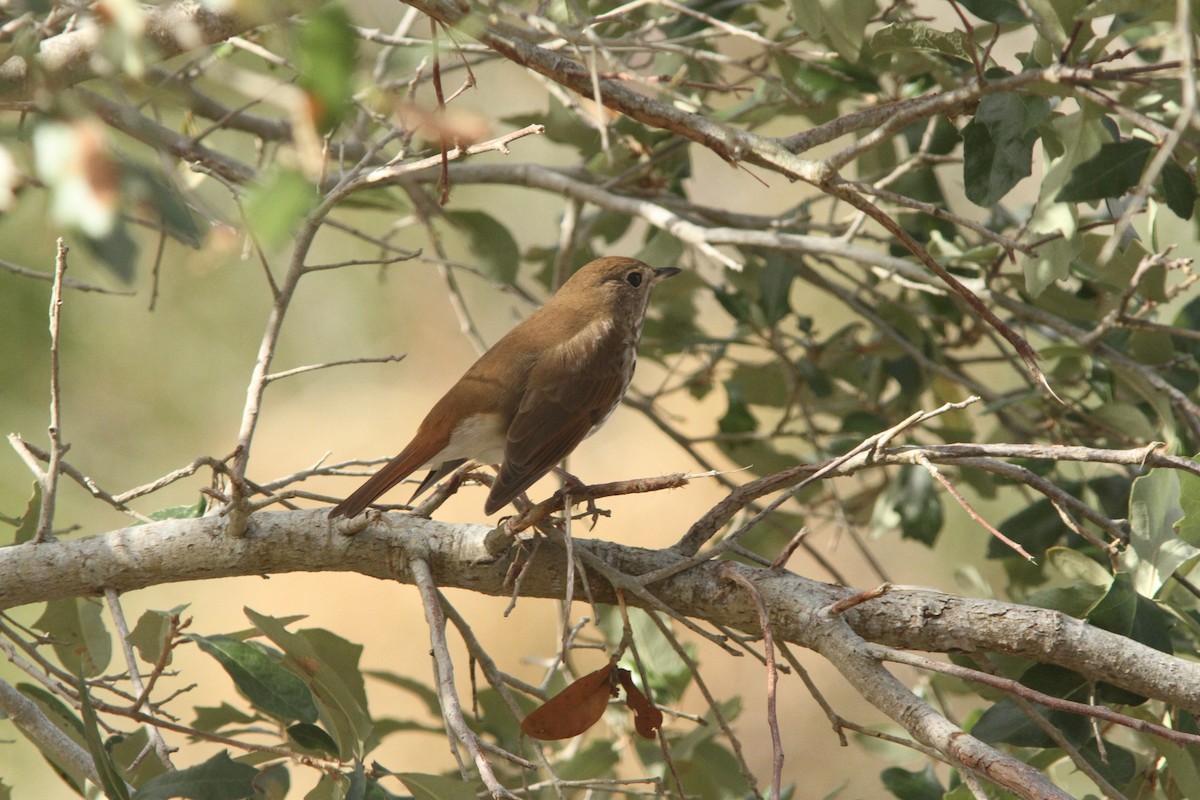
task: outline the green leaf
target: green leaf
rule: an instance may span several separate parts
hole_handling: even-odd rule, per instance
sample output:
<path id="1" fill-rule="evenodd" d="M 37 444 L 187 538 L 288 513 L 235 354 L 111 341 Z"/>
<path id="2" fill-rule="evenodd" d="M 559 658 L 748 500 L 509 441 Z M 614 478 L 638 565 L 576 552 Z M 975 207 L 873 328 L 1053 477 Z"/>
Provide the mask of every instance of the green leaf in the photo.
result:
<path id="1" fill-rule="evenodd" d="M 1028 24 L 1029 21 L 1021 11 L 1019 4 L 1016 0 L 960 0 L 960 4 L 977 17 L 989 22 L 1011 25 L 1017 25 Z"/>
<path id="2" fill-rule="evenodd" d="M 759 299 L 758 304 L 762 311 L 765 324 L 771 328 L 792 311 L 789 297 L 790 289 L 795 278 L 795 271 L 783 258 L 771 253 L 765 260 L 765 264 L 758 274 Z"/>
<path id="3" fill-rule="evenodd" d="M 46 633 L 52 638 L 54 650 L 61 664 L 72 672 L 82 672 L 86 678 L 101 674 L 110 663 L 112 652 L 112 641 L 102 619 L 102 607 L 99 601 L 91 598 L 67 598 L 49 602 L 40 618 L 34 624 L 35 628 Z"/>
<path id="4" fill-rule="evenodd" d="M 21 517 L 20 522 L 16 529 L 14 540 L 14 544 L 22 544 L 35 538 L 40 515 L 41 498 L 42 494 L 40 484 L 34 480 L 32 494 Z"/>
<path id="5" fill-rule="evenodd" d="M 210 223 L 192 210 L 180 189 L 160 172 L 130 161 L 122 161 L 121 167 L 126 191 L 144 209 L 158 217 L 164 231 L 179 242 L 198 249 L 204 242 Z"/>
<path id="6" fill-rule="evenodd" d="M 82 242 L 88 253 L 120 281 L 127 283 L 131 282 L 135 276 L 139 247 L 130 234 L 124 220 L 118 220 L 109 232 L 100 237 L 82 236 Z"/>
<path id="7" fill-rule="evenodd" d="M 925 468 L 909 466 L 902 468 L 898 475 L 877 498 L 871 520 L 871 530 L 876 533 L 899 529 L 903 538 L 916 540 L 930 547 L 935 543 L 943 523 L 943 512 L 937 484 Z M 879 430 L 879 426 L 872 426 L 870 430 Z"/>
<path id="8" fill-rule="evenodd" d="M 508 284 L 514 283 L 518 273 L 520 261 L 519 246 L 509 230 L 491 215 L 480 211 L 448 211 L 443 215 L 454 227 L 465 235 L 471 251 L 493 278 Z"/>
<path id="9" fill-rule="evenodd" d="M 156 521 L 171 519 L 189 519 L 202 517 L 207 509 L 207 499 L 202 494 L 193 505 L 183 505 L 167 507 L 153 511 L 149 516 L 151 520 Z"/>
<path id="10" fill-rule="evenodd" d="M 362 645 L 353 643 L 327 630 L 318 628 L 299 630 L 298 635 L 308 642 L 315 652 L 318 652 L 325 666 L 331 668 L 362 708 L 366 709 L 368 704 L 363 674 L 360 665 L 360 660 L 364 649 Z"/>
<path id="11" fill-rule="evenodd" d="M 91 757 L 106 797 L 110 800 L 126 800 L 130 797 L 128 787 L 104 745 L 100 735 L 98 719 L 89 694 L 85 677 L 81 673 L 77 673 L 75 687 L 78 693 L 85 740 L 88 752 Z"/>
<path id="12" fill-rule="evenodd" d="M 307 214 L 316 207 L 319 197 L 316 188 L 303 174 L 294 169 L 277 168 L 265 175 L 262 181 L 247 192 L 243 201 L 243 207 L 246 220 L 256 237 L 265 247 L 275 248 L 291 239 Z"/>
<path id="13" fill-rule="evenodd" d="M 451 778 L 438 775 L 417 773 L 395 773 L 397 777 L 413 795 L 414 800 L 475 800 L 477 793 L 483 789 L 479 783 L 467 783 L 458 778 Z"/>
<path id="14" fill-rule="evenodd" d="M 286 800 L 291 787 L 289 770 L 286 762 L 280 762 L 259 771 L 253 781 L 255 791 L 254 800 Z"/>
<path id="15" fill-rule="evenodd" d="M 440 717 L 441 713 L 441 705 L 436 691 L 426 683 L 388 671 L 378 670 L 368 670 L 363 673 L 368 676 L 387 683 L 409 692 L 422 701 L 427 712 L 433 716 Z"/>
<path id="16" fill-rule="evenodd" d="M 1104 740 L 1104 749 L 1102 754 L 1095 739 L 1094 739 L 1078 750 L 1084 759 L 1101 775 L 1114 786 L 1126 786 L 1135 776 L 1138 766 L 1134 754 L 1127 749 L 1108 740 Z"/>
<path id="17" fill-rule="evenodd" d="M 1118 573 L 1105 596 L 1087 616 L 1086 621 L 1100 628 L 1119 634 L 1166 653 L 1173 653 L 1170 630 L 1174 623 L 1173 619 L 1151 599 L 1142 596 L 1135 591 L 1131 577 L 1126 573 Z"/>
<path id="18" fill-rule="evenodd" d="M 1177 797 L 1200 797 L 1200 772 L 1194 758 L 1194 748 L 1186 748 L 1166 741 L 1156 742 L 1155 750 L 1164 757 L 1168 765 L 1170 778 L 1174 787 L 1178 789 Z"/>
<path id="19" fill-rule="evenodd" d="M 360 675 L 348 680 L 312 643 L 309 637 L 288 631 L 278 619 L 245 608 L 244 611 L 253 624 L 286 654 L 286 660 L 308 683 L 319 707 L 321 721 L 338 742 L 340 757 L 344 759 L 362 755 L 363 744 L 371 734 L 370 716 L 359 700 L 362 692 Z M 301 719 L 307 723 L 315 720 Z"/>
<path id="20" fill-rule="evenodd" d="M 311 691 L 304 680 L 275 661 L 259 647 L 225 636 L 205 637 L 191 634 L 188 638 L 217 660 L 230 676 L 239 690 L 255 708 L 283 722 L 297 720 L 313 724 L 318 718 L 318 710 Z"/>
<path id="21" fill-rule="evenodd" d="M 752 304 L 746 293 L 729 286 L 717 286 L 714 291 L 714 296 L 717 301 L 733 319 L 739 323 L 748 323 L 753 321 L 754 317 L 752 309 Z"/>
<path id="22" fill-rule="evenodd" d="M 567 108 L 555 98 L 551 97 L 546 111 L 505 117 L 500 120 L 516 129 L 523 128 L 532 124 L 541 124 L 545 126 L 545 138 L 550 141 L 568 146 L 585 156 L 594 152 L 599 144 L 599 135 L 595 128 L 584 123 L 578 114 Z"/>
<path id="23" fill-rule="evenodd" d="M 1080 256 L 1081 244 L 1078 232 L 1078 209 L 1075 204 L 1056 201 L 1055 197 L 1066 184 L 1076 166 L 1095 155 L 1103 144 L 1112 139 L 1104 124 L 1105 120 L 1093 106 L 1088 105 L 1076 113 L 1052 118 L 1048 124 L 1042 126 L 1045 161 L 1037 205 L 1028 225 L 1030 233 L 1058 236 L 1039 248 L 1035 256 L 1022 256 L 1021 261 L 1028 291 L 1036 296 L 1052 283 L 1068 276 L 1073 261 Z M 1052 143 L 1061 143 L 1061 151 L 1054 152 Z"/>
<path id="24" fill-rule="evenodd" d="M 694 677 L 686 662 L 678 653 L 660 629 L 644 610 L 630 608 L 628 615 L 630 627 L 650 683 L 648 687 L 642 684 L 640 673 L 631 655 L 627 654 L 620 663 L 624 667 L 630 670 L 637 685 L 658 704 L 671 705 L 678 701 L 692 682 Z M 605 632 L 609 642 L 620 642 L 623 632 L 623 621 L 621 615 L 610 608 L 602 609 L 602 616 L 598 623 Z"/>
<path id="25" fill-rule="evenodd" d="M 1177 216 L 1186 220 L 1192 217 L 1197 197 L 1196 183 L 1188 176 L 1187 172 L 1173 161 L 1167 161 L 1163 168 L 1161 177 L 1164 195 L 1169 209 Z"/>
<path id="26" fill-rule="evenodd" d="M 1155 597 L 1176 570 L 1200 557 L 1200 550 L 1178 536 L 1175 526 L 1184 516 L 1181 501 L 1180 471 L 1168 469 L 1155 469 L 1134 481 L 1129 503 L 1130 545 L 1121 555 L 1120 563 L 1130 572 L 1135 590 L 1144 597 Z"/>
<path id="27" fill-rule="evenodd" d="M 323 729 L 316 725 L 307 723 L 298 723 L 287 727 L 288 737 L 302 749 L 310 752 L 334 758 L 338 757 L 338 746 L 336 741 Z"/>
<path id="28" fill-rule="evenodd" d="M 304 795 L 304 800 L 345 800 L 349 781 L 339 773 L 335 775 L 327 773 L 322 773 L 316 785 Z"/>
<path id="29" fill-rule="evenodd" d="M 682 757 L 673 752 L 672 756 L 681 773 L 687 775 L 687 792 L 701 798 L 739 798 L 749 796 L 749 787 L 729 747 L 716 743 L 709 737 L 697 742 L 689 754 Z M 662 760 L 661 751 L 657 742 L 650 742 L 639 738 L 637 742 L 639 754 L 647 764 L 659 764 Z"/>
<path id="30" fill-rule="evenodd" d="M 189 606 L 185 604 L 168 611 L 147 610 L 140 618 L 133 631 L 126 638 L 138 651 L 141 658 L 149 664 L 156 664 L 169 644 L 169 637 L 172 627 L 172 619 L 176 619 Z M 173 656 L 169 654 L 164 664 L 170 665 Z"/>
<path id="31" fill-rule="evenodd" d="M 970 41 L 963 31 L 941 31 L 919 22 L 905 22 L 886 25 L 873 34 L 870 44 L 871 50 L 877 55 L 895 52 L 926 51 L 957 59 L 972 64 Z"/>
<path id="32" fill-rule="evenodd" d="M 853 64 L 859 62 L 866 29 L 879 10 L 878 5 L 874 0 L 788 0 L 794 19 L 801 21 L 813 41 L 826 41 L 847 61 Z"/>
<path id="33" fill-rule="evenodd" d="M 683 242 L 669 232 L 655 228 L 648 234 L 643 245 L 634 257 L 652 266 L 667 266 L 676 264 L 681 257 L 684 247 Z"/>
<path id="34" fill-rule="evenodd" d="M 478 692 L 476 696 L 477 718 L 481 734 L 486 734 L 501 747 L 513 752 L 519 751 L 525 739 L 520 729 L 520 720 L 513 715 L 504 699 L 493 689 L 489 688 Z M 539 704 L 525 694 L 516 695 L 518 705 L 522 710 L 521 719 Z M 561 686 L 565 686 L 565 681 L 560 681 L 557 675 L 554 682 Z M 437 720 L 441 722 L 440 712 Z"/>
<path id="35" fill-rule="evenodd" d="M 1180 538 L 1184 541 L 1194 546 L 1200 546 L 1200 477 L 1193 474 L 1180 472 L 1179 477 L 1180 487 L 1179 504 L 1182 514 L 1175 527 Z M 1191 460 L 1200 462 L 1200 454 Z"/>
<path id="36" fill-rule="evenodd" d="M 900 800 L 941 800 L 945 791 L 931 766 L 927 765 L 924 769 L 910 772 L 899 767 L 891 767 L 881 771 L 880 778 L 885 788 Z"/>
<path id="37" fill-rule="evenodd" d="M 985 711 L 969 732 L 984 742 L 992 744 L 1008 744 L 1017 746 L 1046 748 L 1055 747 L 1055 741 L 1021 709 L 1009 699 L 997 703 Z M 1073 745 L 1078 747 L 1091 737 L 1091 729 L 1086 718 L 1057 711 L 1051 711 L 1035 705 L 1035 712 L 1050 721 L 1066 738 Z"/>
<path id="38" fill-rule="evenodd" d="M 930 547 L 935 543 L 943 523 L 944 515 L 938 485 L 928 471 L 921 467 L 911 466 L 901 468 L 898 478 L 894 483 L 899 493 L 894 509 L 899 513 L 902 538 L 915 540 Z"/>
<path id="39" fill-rule="evenodd" d="M 732 379 L 724 382 L 727 398 L 727 408 L 725 413 L 718 423 L 718 428 L 721 433 L 728 434 L 748 433 L 757 430 L 758 422 L 751 412 L 743 396 L 741 385 Z"/>
<path id="40" fill-rule="evenodd" d="M 964 153 L 963 177 L 967 196 L 973 203 L 986 207 L 996 204 L 1021 180 L 1032 173 L 1032 150 L 1040 135 L 1036 127 L 1050 116 L 1050 103 L 1045 98 L 997 92 L 982 98 L 975 116 L 963 129 Z"/>
<path id="41" fill-rule="evenodd" d="M 229 725 L 245 725 L 255 721 L 257 717 L 247 714 L 227 703 L 223 703 L 220 707 L 195 706 L 196 715 L 191 727 L 207 732 L 214 733 Z"/>
<path id="42" fill-rule="evenodd" d="M 740 363 L 735 366 L 731 378 L 739 387 L 741 398 L 748 404 L 783 408 L 788 402 L 788 386 L 784 374 L 784 368 L 777 362 L 765 363 Z"/>
<path id="43" fill-rule="evenodd" d="M 142 727 L 129 734 L 119 733 L 109 737 L 105 742 L 105 747 L 110 753 L 119 773 L 135 786 L 139 786 L 167 771 L 165 766 L 158 758 L 146 756 L 146 749 L 150 739 L 147 727 Z"/>
<path id="44" fill-rule="evenodd" d="M 1057 610 L 1078 618 L 1086 616 L 1106 593 L 1112 581 L 1112 575 L 1095 560 L 1069 547 L 1056 546 L 1046 550 L 1044 558 L 1044 573 L 1056 585 L 1040 588 L 1022 599 L 1028 605 Z"/>
<path id="45" fill-rule="evenodd" d="M 1109 142 L 1102 144 L 1098 154 L 1073 168 L 1070 179 L 1055 199 L 1061 202 L 1084 202 L 1119 197 L 1139 182 L 1142 172 L 1154 146 L 1151 142 L 1139 138 L 1121 142 Z"/>
<path id="46" fill-rule="evenodd" d="M 567 760 L 555 765 L 555 774 L 562 780 L 587 780 L 598 779 L 613 775 L 612 768 L 616 766 L 620 759 L 613 742 L 605 739 L 593 739 L 586 745 Z"/>
<path id="47" fill-rule="evenodd" d="M 1105 402 L 1096 408 L 1089 411 L 1089 415 L 1101 423 L 1113 430 L 1138 441 L 1154 441 L 1157 431 L 1155 427 L 1138 406 L 1130 403 L 1120 402 Z"/>
<path id="48" fill-rule="evenodd" d="M 997 527 L 1005 536 L 1017 542 L 1039 562 L 1043 562 L 1045 551 L 1057 542 L 1066 531 L 1066 527 L 1048 499 L 1043 498 L 1030 504 L 1008 517 Z M 1023 558 L 996 537 L 989 539 L 987 556 L 992 559 L 1001 558 Z"/>
<path id="49" fill-rule="evenodd" d="M 164 774 L 146 783 L 135 794 L 133 800 L 168 800 L 172 798 L 190 798 L 194 800 L 241 800 L 254 795 L 254 780 L 258 772 L 254 767 L 233 761 L 227 751 L 223 750 L 201 764 Z"/>
<path id="50" fill-rule="evenodd" d="M 1085 20 L 1094 19 L 1105 16 L 1116 15 L 1123 17 L 1134 15 L 1142 17 L 1165 7 L 1173 10 L 1174 4 L 1169 0 L 1098 0 L 1076 6 L 1074 14 L 1075 20 Z"/>
<path id="51" fill-rule="evenodd" d="M 352 104 L 358 37 L 348 13 L 340 3 L 328 3 L 303 16 L 295 60 L 299 74 L 297 80 L 298 85 L 307 92 L 314 107 L 312 116 L 319 130 L 326 133 L 344 120 L 352 108 Z"/>

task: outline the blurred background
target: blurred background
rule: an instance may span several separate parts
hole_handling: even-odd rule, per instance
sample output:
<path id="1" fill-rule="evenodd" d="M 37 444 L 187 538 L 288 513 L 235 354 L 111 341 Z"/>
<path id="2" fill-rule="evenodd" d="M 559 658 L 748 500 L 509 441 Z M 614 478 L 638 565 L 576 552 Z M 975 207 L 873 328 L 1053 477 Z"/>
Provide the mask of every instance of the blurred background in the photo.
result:
<path id="1" fill-rule="evenodd" d="M 62 309 L 61 371 L 63 430 L 70 463 L 112 492 L 125 491 L 207 455 L 224 458 L 236 444 L 246 389 L 272 302 L 262 263 L 235 226 L 238 215 L 223 186 L 190 175 L 201 213 L 213 223 L 196 250 L 168 240 L 156 278 L 151 273 L 159 235 L 138 226 L 131 229 L 140 253 L 128 282 L 122 282 L 71 233 L 70 277 L 121 293 L 66 292 Z M 286 318 L 273 372 L 338 359 L 402 354 L 399 363 L 354 365 L 304 373 L 269 386 L 248 475 L 260 483 L 328 461 L 392 456 L 408 441 L 425 412 L 477 357 L 435 262 L 418 258 L 384 267 L 364 264 L 305 276 Z M 431 683 L 428 634 L 415 588 L 347 574 L 300 574 L 165 585 L 124 596 L 126 617 L 187 603 L 195 634 L 227 633 L 247 627 L 243 607 L 278 616 L 305 614 L 302 627 L 323 627 L 364 646 L 363 665 Z M 724 281 L 721 267 L 655 243 L 647 226 L 636 220 L 605 252 L 651 259 L 665 252 L 690 273 L 661 286 L 650 316 L 694 302 L 687 343 L 662 324 L 648 324 L 634 387 L 650 395 L 705 343 L 731 336 L 739 324 L 706 288 Z M 0 271 L 0 424 L 46 447 L 49 284 Z M 797 784 L 796 798 L 879 796 L 880 744 L 841 749 L 828 721 L 798 679 L 789 675 L 780 683 L 780 719 L 787 758 L 784 779 Z M 866 546 L 895 582 L 984 597 L 1003 566 L 983 559 L 990 537 L 953 503 L 943 503 L 942 535 L 932 546 L 876 527 Z M 641 413 L 626 406 L 571 456 L 569 469 L 588 483 L 701 470 L 695 459 Z M 535 684 L 560 643 L 560 609 L 552 601 L 522 600 L 504 617 L 507 600 L 449 592 L 501 668 Z M 654 548 L 668 546 L 727 492 L 713 479 L 697 479 L 681 490 L 605 500 L 612 516 L 574 534 Z M 748 214 L 783 214 L 816 194 L 775 174 L 731 167 L 706 149 L 692 146 L 685 193 L 695 204 Z M 448 210 L 483 210 L 507 227 L 523 251 L 555 248 L 566 203 L 551 192 L 500 185 L 453 185 Z M 749 658 L 734 659 L 700 642 L 696 651 L 710 687 L 742 697 L 743 712 L 736 723 L 750 767 L 765 785 L 772 769 L 763 669 Z M 475 68 L 478 85 L 453 101 L 454 111 L 481 121 L 548 113 L 545 85 L 514 64 L 492 61 Z M 0 258 L 44 272 L 53 272 L 57 226 L 47 193 L 25 197 L 0 218 Z M 463 301 L 486 343 L 491 343 L 535 307 L 487 278 L 457 270 Z M 6 732 L 0 746 L 0 779 L 13 786 L 13 800 L 64 795 L 63 786 L 24 738 Z M 194 705 L 217 705 L 232 696 L 229 678 L 212 659 L 187 646 L 176 653 L 179 678 L 164 678 L 165 687 L 192 687 L 174 703 L 185 723 Z M 878 574 L 834 518 L 809 519 L 809 543 L 854 586 L 879 584 Z M 394 771 L 451 769 L 454 763 L 441 736 L 424 731 L 390 735 L 372 756 Z M 691 437 L 710 437 L 730 410 L 725 393 L 674 393 L 659 400 L 655 411 Z M 56 521 L 64 536 L 84 536 L 129 525 L 132 520 L 93 501 L 77 484 L 62 481 Z M 340 213 L 339 221 L 405 249 L 434 256 L 427 230 L 389 210 L 362 208 Z M 835 331 L 857 321 L 846 307 L 807 283 L 794 282 L 787 300 L 814 333 Z M 469 162 L 578 167 L 579 153 L 547 137 L 527 137 L 511 144 L 511 154 L 485 153 Z M 859 699 L 821 659 L 799 655 L 836 710 L 863 725 L 892 725 Z M 31 495 L 32 476 L 16 453 L 0 451 L 0 514 L 17 518 Z M 318 235 L 308 263 L 377 259 L 379 248 L 328 225 Z M 372 713 L 437 723 L 409 693 L 368 681 Z M 209 478 L 201 472 L 133 505 L 142 512 L 195 503 Z M 468 485 L 435 514 L 440 521 L 480 522 L 485 489 Z M 397 3 L 350 3 L 356 26 L 394 30 L 406 9 Z M 546 296 L 545 261 L 525 258 L 516 282 L 540 303 Z M 439 224 L 447 259 L 478 266 L 479 253 L 466 238 Z M 1197 254 L 1190 223 L 1164 218 L 1160 235 L 1182 243 L 1177 255 Z M 7 112 L 0 119 L 0 132 L 16 151 L 29 136 L 30 122 Z M 320 478 L 305 488 L 339 498 L 358 486 L 358 478 Z M 698 450 L 723 470 L 749 467 L 712 442 L 699 441 Z M 1012 204 L 1037 200 L 1041 159 L 1034 155 L 1035 174 L 1013 189 Z M 788 565 L 801 574 L 831 581 L 828 571 L 801 550 Z M 461 694 L 470 697 L 468 659 L 452 634 Z M 784 117 L 757 127 L 764 136 L 793 134 L 798 120 Z M 279 275 L 289 254 L 286 243 L 265 250 L 267 265 Z M 142 161 L 150 158 L 145 148 L 114 136 L 109 145 Z M 988 497 L 973 498 L 993 521 L 1008 513 Z M 29 606 L 12 611 L 13 619 L 30 626 L 42 610 Z M 919 762 L 898 747 L 884 757 L 913 770 Z M 318 777 L 293 769 L 295 797 Z M 989 374 L 1000 384 L 1013 381 L 1008 364 L 997 363 Z M 266 101 L 255 112 L 285 119 L 290 111 Z M 0 677 L 13 682 L 29 679 L 9 664 L 0 663 Z M 682 710 L 703 714 L 704 701 L 690 691 Z M 925 677 L 897 670 L 908 684 L 927 692 Z M 556 488 L 549 477 L 530 492 L 538 500 Z M 939 3 L 935 19 L 950 27 L 957 18 Z M 423 54 L 401 50 L 394 57 L 415 67 Z M 806 456 L 803 442 L 780 448 L 794 459 Z M 957 202 L 963 189 L 952 177 L 943 188 Z M 386 499 L 402 503 L 409 490 L 397 487 Z M 421 86 L 416 100 L 431 103 L 429 86 Z M 575 619 L 592 612 L 577 604 Z"/>

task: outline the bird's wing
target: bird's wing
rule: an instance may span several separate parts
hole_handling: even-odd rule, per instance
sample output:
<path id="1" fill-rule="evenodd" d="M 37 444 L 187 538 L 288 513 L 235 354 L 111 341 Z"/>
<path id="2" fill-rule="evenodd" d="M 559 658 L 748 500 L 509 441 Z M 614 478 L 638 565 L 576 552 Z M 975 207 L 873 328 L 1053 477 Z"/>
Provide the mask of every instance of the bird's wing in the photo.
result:
<path id="1" fill-rule="evenodd" d="M 603 422 L 622 395 L 627 383 L 625 361 L 631 357 L 621 335 L 609 325 L 587 326 L 571 339 L 544 352 L 533 367 L 518 410 L 509 428 L 504 461 L 485 505 L 485 512 L 490 514 L 506 505 L 569 454 L 595 426 Z"/>

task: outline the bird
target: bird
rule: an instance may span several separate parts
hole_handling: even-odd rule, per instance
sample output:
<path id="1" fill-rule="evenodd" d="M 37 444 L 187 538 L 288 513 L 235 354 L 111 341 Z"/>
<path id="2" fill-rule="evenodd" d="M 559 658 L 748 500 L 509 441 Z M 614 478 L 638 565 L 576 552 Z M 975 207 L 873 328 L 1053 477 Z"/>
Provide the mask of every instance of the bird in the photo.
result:
<path id="1" fill-rule="evenodd" d="M 409 444 L 328 514 L 329 518 L 357 516 L 380 496 L 418 469 L 430 469 L 413 498 L 469 460 L 500 466 L 483 508 L 488 516 L 500 510 L 564 459 L 580 442 L 606 422 L 630 385 L 651 290 L 660 282 L 682 271 L 674 267 L 652 267 L 632 257 L 608 256 L 592 260 L 574 273 L 542 307 L 516 326 L 485 352 L 428 412 Z"/>

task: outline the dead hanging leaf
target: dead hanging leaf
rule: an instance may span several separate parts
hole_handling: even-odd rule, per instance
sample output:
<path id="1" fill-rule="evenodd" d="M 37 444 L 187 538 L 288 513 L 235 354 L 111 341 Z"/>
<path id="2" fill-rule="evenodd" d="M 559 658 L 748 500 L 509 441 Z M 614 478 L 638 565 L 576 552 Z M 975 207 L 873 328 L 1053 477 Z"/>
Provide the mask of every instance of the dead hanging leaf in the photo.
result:
<path id="1" fill-rule="evenodd" d="M 615 662 L 611 662 L 605 666 L 576 680 L 557 695 L 530 713 L 521 723 L 521 731 L 530 737 L 542 740 L 556 740 L 574 737 L 586 731 L 600 719 L 610 698 L 617 694 L 612 678 Z"/>
<path id="2" fill-rule="evenodd" d="M 630 671 L 623 669 L 617 669 L 617 678 L 626 693 L 626 702 L 635 715 L 635 728 L 640 735 L 647 739 L 656 739 L 656 731 L 662 728 L 663 714 L 646 695 L 642 693 L 634 683 Z"/>

